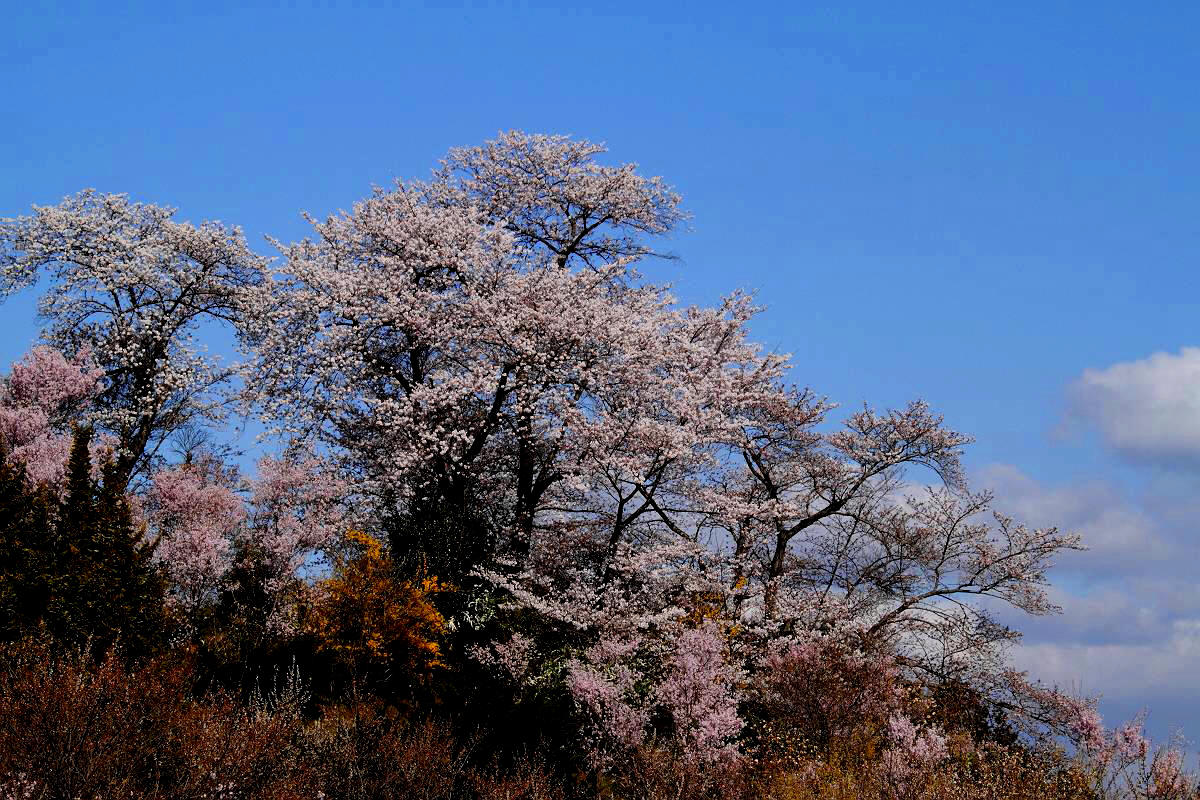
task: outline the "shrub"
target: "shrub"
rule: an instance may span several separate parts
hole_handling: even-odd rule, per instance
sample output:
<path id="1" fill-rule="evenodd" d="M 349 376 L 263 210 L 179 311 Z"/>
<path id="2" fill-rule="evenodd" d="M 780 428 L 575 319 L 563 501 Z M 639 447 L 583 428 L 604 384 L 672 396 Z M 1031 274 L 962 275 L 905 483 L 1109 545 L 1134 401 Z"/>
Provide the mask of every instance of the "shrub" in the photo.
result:
<path id="1" fill-rule="evenodd" d="M 94 661 L 84 650 L 72 655 L 57 654 L 42 644 L 25 641 L 6 650 L 0 677 L 0 780 L 36 782 L 35 797 L 60 798 L 160 797 L 164 798 L 281 797 L 311 781 L 311 773 L 299 758 L 300 717 L 283 707 L 266 710 L 243 707 L 224 696 L 213 696 L 202 702 L 191 697 L 192 672 L 183 661 L 159 659 L 130 670 L 116 656 Z"/>
<path id="2" fill-rule="evenodd" d="M 432 603 L 432 596 L 443 589 L 435 577 L 400 580 L 389 555 L 378 540 L 366 533 L 351 530 L 345 534 L 342 548 L 333 554 L 333 575 L 316 586 L 316 600 L 305 629 L 315 638 L 318 651 L 328 654 L 352 679 L 365 678 L 372 685 L 387 684 L 389 689 L 406 691 L 427 679 L 432 670 L 442 665 L 441 637 L 446 627 L 445 620 Z"/>

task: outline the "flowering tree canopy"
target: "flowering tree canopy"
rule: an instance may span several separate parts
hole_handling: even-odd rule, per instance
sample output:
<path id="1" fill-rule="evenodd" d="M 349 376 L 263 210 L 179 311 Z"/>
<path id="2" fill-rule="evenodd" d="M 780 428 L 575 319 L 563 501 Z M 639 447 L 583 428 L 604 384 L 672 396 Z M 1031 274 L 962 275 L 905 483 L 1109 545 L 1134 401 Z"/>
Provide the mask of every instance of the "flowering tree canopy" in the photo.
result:
<path id="1" fill-rule="evenodd" d="M 443 161 L 426 193 L 436 204 L 479 209 L 487 223 L 499 225 L 512 233 L 524 246 L 546 249 L 560 267 L 575 261 L 594 267 L 655 253 L 640 235 L 668 233 L 687 217 L 679 208 L 680 197 L 659 178 L 647 178 L 637 173 L 635 163 L 612 167 L 599 164 L 595 157 L 607 151 L 603 145 L 562 136 L 529 135 L 513 130 L 479 147 L 453 148 Z"/>
<path id="2" fill-rule="evenodd" d="M 284 624 L 284 610 L 276 602 L 288 583 L 296 578 L 309 561 L 320 556 L 343 527 L 345 486 L 318 458 L 292 453 L 284 459 L 262 458 L 255 477 L 244 481 L 218 465 L 202 461 L 156 472 L 146 496 L 147 520 L 157 548 L 157 556 L 171 576 L 177 604 L 189 611 L 210 602 L 225 585 L 238 557 L 253 559 L 271 607 L 266 610 L 271 624 Z"/>
<path id="3" fill-rule="evenodd" d="M 92 363 L 87 352 L 81 352 L 72 360 L 67 359 L 58 351 L 48 346 L 38 346 L 14 364 L 8 377 L 0 381 L 0 437 L 12 458 L 24 465 L 26 478 L 34 484 L 47 484 L 57 487 L 63 480 L 72 440 L 69 424 L 89 413 L 102 389 L 101 382 L 103 372 Z"/>
<path id="4" fill-rule="evenodd" d="M 240 230 L 209 221 L 198 226 L 173 221 L 174 209 L 131 202 L 127 197 L 85 191 L 54 206 L 36 207 L 33 215 L 0 222 L 0 297 L 34 284 L 43 272 L 53 280 L 40 302 L 45 340 L 72 358 L 88 352 L 104 371 L 105 385 L 92 421 L 118 439 L 117 472 L 126 479 L 144 473 L 166 438 L 188 422 L 221 417 L 222 391 L 231 372 L 205 353 L 195 338 L 196 327 L 205 319 L 231 320 L 236 316 L 238 292 L 260 281 L 264 261 L 249 251 Z"/>
<path id="5" fill-rule="evenodd" d="M 460 572 L 476 569 L 516 601 L 594 640 L 628 641 L 656 630 L 676 641 L 679 622 L 705 603 L 757 636 L 776 639 L 814 630 L 846 632 L 861 642 L 893 647 L 906 667 L 945 677 L 995 670 L 997 648 L 1014 637 L 973 600 L 988 597 L 1039 615 L 1053 610 L 1043 590 L 1045 571 L 1056 553 L 1078 547 L 1078 538 L 989 515 L 991 496 L 968 488 L 959 459 L 970 438 L 950 429 L 921 401 L 891 412 L 862 408 L 834 425 L 832 403 L 787 381 L 788 357 L 763 351 L 749 339 L 748 325 L 758 309 L 747 295 L 736 293 L 714 308 L 679 307 L 664 287 L 642 280 L 636 261 L 655 252 L 651 241 L 684 221 L 678 198 L 661 180 L 598 162 L 604 147 L 583 141 L 513 132 L 479 147 L 452 150 L 430 180 L 401 182 L 322 222 L 312 219 L 314 238 L 281 247 L 285 259 L 271 280 L 248 291 L 241 331 L 254 356 L 248 385 L 265 418 L 284 433 L 321 442 L 340 458 L 366 496 L 394 510 L 409 538 L 393 536 L 393 548 L 462 553 Z M 926 490 L 911 481 L 923 474 L 938 485 Z"/>
<path id="6" fill-rule="evenodd" d="M 641 179 L 628 168 L 604 169 L 590 160 L 597 147 L 556 138 L 512 134 L 480 150 L 455 151 L 432 183 L 401 184 L 357 204 L 352 212 L 314 224 L 318 239 L 282 247 L 286 261 L 275 282 L 259 291 L 243 324 L 257 358 L 251 383 L 269 418 L 288 431 L 315 435 L 340 448 L 360 475 L 378 487 L 398 493 L 417 518 L 487 493 L 509 512 L 514 544 L 527 547 L 535 513 L 549 488 L 577 470 L 571 461 L 590 451 L 584 436 L 589 418 L 614 406 L 600 395 L 622 391 L 665 368 L 663 337 L 676 341 L 700 326 L 667 309 L 670 300 L 660 288 L 633 286 L 629 258 L 642 252 L 632 235 L 666 230 L 678 219 L 677 198 L 657 182 Z M 575 257 L 592 269 L 567 270 Z M 485 195 L 493 199 L 486 208 L 475 202 Z"/>

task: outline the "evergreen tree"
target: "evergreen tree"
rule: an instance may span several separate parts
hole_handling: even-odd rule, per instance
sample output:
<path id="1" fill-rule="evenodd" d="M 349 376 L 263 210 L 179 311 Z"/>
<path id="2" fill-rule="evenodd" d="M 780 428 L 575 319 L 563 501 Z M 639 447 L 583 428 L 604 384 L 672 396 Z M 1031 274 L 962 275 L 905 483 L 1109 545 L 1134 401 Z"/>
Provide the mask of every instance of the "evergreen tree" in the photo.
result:
<path id="1" fill-rule="evenodd" d="M 48 489 L 41 487 L 36 489 L 29 486 L 23 465 L 12 459 L 4 439 L 0 438 L 0 639 L 11 640 L 35 629 L 45 614 L 50 596 L 51 577 L 54 573 L 53 542 L 53 500 Z"/>
<path id="2" fill-rule="evenodd" d="M 80 427 L 75 430 L 67 468 L 66 479 L 52 541 L 52 561 L 49 582 L 50 595 L 45 624 L 52 635 L 61 642 L 77 644 L 94 638 L 98 642 L 106 637 L 97 624 L 109 598 L 99 594 L 104 585 L 97 578 L 95 567 L 102 559 L 99 542 L 95 541 L 95 503 L 96 487 L 92 479 L 90 447 L 92 432 L 90 428 Z"/>
<path id="3" fill-rule="evenodd" d="M 95 563 L 101 586 L 108 593 L 107 619 L 101 624 L 119 638 L 123 647 L 132 654 L 146 654 L 160 644 L 166 625 L 165 605 L 166 581 L 163 572 L 153 560 L 154 544 L 146 540 L 141 529 L 135 525 L 129 502 L 123 491 L 124 479 L 116 462 L 109 459 L 102 468 L 102 481 L 97 491 L 92 541 L 97 543 L 101 558 Z"/>
<path id="4" fill-rule="evenodd" d="M 49 487 L 29 487 L 23 469 L 0 448 L 0 609 L 0 635 L 11 640 L 43 630 L 64 645 L 90 644 L 97 652 L 119 643 L 131 657 L 152 651 L 165 632 L 165 578 L 152 559 L 153 548 L 136 525 L 117 468 L 111 460 L 102 469 L 102 481 L 93 480 L 89 428 L 77 428 L 67 468 L 66 484 L 57 508 Z"/>

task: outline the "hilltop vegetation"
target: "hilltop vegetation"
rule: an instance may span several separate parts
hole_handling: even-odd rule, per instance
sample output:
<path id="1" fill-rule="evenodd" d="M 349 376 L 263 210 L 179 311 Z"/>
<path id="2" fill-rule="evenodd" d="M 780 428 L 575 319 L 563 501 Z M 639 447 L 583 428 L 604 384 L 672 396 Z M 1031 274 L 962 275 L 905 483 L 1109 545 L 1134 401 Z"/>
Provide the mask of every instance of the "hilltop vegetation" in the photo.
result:
<path id="1" fill-rule="evenodd" d="M 753 298 L 736 291 L 713 307 L 684 307 L 638 271 L 687 216 L 663 180 L 599 161 L 604 149 L 587 141 L 511 132 L 479 147 L 451 150 L 429 180 L 400 182 L 313 226 L 312 238 L 278 247 L 277 262 L 255 253 L 234 226 L 175 222 L 173 210 L 88 191 L 0 225 L 0 293 L 42 285 L 43 340 L 0 383 L 0 788 L 10 797 L 969 798 L 1195 797 L 1178 747 L 1150 745 L 1137 721 L 1107 731 L 1091 699 L 1070 696 L 1009 668 L 1004 652 L 1020 635 L 992 617 L 998 606 L 1049 615 L 1045 573 L 1057 555 L 1082 547 L 1078 536 L 1003 515 L 987 491 L 969 486 L 960 459 L 970 440 L 917 399 L 901 409 L 844 411 L 789 377 L 789 359 L 752 343 Z M 225 435 L 246 414 L 264 422 L 276 453 L 244 475 Z M 230 365 L 208 354 L 202 338 L 217 325 L 235 334 L 243 357 Z"/>

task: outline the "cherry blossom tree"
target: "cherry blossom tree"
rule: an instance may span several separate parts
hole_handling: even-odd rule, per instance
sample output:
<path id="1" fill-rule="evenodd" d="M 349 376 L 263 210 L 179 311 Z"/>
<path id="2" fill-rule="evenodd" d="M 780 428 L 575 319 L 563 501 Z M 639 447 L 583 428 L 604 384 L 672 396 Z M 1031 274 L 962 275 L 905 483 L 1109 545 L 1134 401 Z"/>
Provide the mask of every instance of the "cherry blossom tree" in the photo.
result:
<path id="1" fill-rule="evenodd" d="M 7 378 L 0 380 L 0 435 L 12 459 L 24 463 L 26 479 L 33 483 L 57 487 L 62 483 L 72 442 L 71 423 L 86 418 L 101 391 L 103 371 L 94 365 L 86 351 L 69 360 L 52 347 L 37 346 L 13 365 Z M 103 449 L 103 443 L 97 443 L 95 447 Z"/>
<path id="2" fill-rule="evenodd" d="M 679 207 L 681 198 L 659 178 L 639 175 L 636 164 L 629 163 L 616 167 L 602 165 L 595 159 L 607 151 L 604 145 L 562 136 L 531 135 L 512 130 L 481 146 L 452 149 L 442 162 L 426 192 L 436 204 L 480 209 L 486 223 L 500 225 L 513 234 L 524 246 L 548 250 L 559 267 L 577 262 L 594 267 L 655 254 L 643 236 L 668 233 L 687 218 Z"/>
<path id="3" fill-rule="evenodd" d="M 670 668 L 660 685 L 655 688 L 655 699 L 670 712 L 674 736 L 679 739 L 686 757 L 699 760 L 733 759 L 737 757 L 736 738 L 744 725 L 738 714 L 739 685 L 744 679 L 743 671 L 729 663 L 726 637 L 717 625 L 711 623 L 701 628 L 684 630 L 678 636 L 672 647 Z"/>
<path id="4" fill-rule="evenodd" d="M 313 223 L 318 239 L 282 247 L 286 261 L 277 281 L 259 293 L 245 331 L 258 356 L 250 383 L 268 415 L 290 432 L 312 434 L 339 448 L 364 479 L 399 494 L 410 516 L 422 520 L 475 501 L 505 508 L 516 546 L 527 547 L 536 509 L 550 486 L 567 476 L 562 460 L 573 423 L 596 405 L 595 391 L 627 382 L 660 335 L 669 299 L 660 288 L 630 286 L 633 233 L 664 230 L 678 218 L 677 199 L 658 182 L 641 180 L 628 168 L 601 168 L 589 160 L 597 147 L 513 134 L 481 151 L 456 151 L 432 183 L 399 184 L 356 205 L 352 213 Z M 537 185 L 515 186 L 485 210 L 474 201 L 505 174 L 523 175 L 534 168 Z M 529 226 L 529 209 L 512 205 L 536 196 L 548 215 L 539 237 Z M 583 272 L 566 269 L 574 256 L 594 267 Z M 516 164 L 534 158 L 537 168 Z M 504 476 L 489 485 L 486 474 Z"/>
<path id="5" fill-rule="evenodd" d="M 1078 546 L 1078 538 L 1050 528 L 1031 530 L 1003 516 L 989 516 L 991 496 L 968 491 L 958 465 L 958 451 L 966 438 L 949 430 L 921 403 L 885 415 L 866 410 L 852 414 L 842 431 L 820 431 L 829 407 L 806 394 L 779 389 L 773 404 L 755 390 L 724 406 L 723 422 L 706 429 L 657 418 L 657 424 L 674 431 L 672 452 L 656 443 L 632 453 L 624 440 L 608 439 L 573 482 L 552 493 L 557 506 L 535 553 L 517 579 L 491 576 L 521 601 L 568 625 L 591 624 L 594 630 L 651 627 L 689 613 L 689 598 L 718 597 L 724 612 L 768 639 L 818 630 L 875 653 L 895 651 L 903 665 L 937 680 L 992 681 L 1002 668 L 1002 650 L 1017 634 L 993 622 L 978 597 L 1006 602 L 1035 615 L 1053 612 L 1044 592 L 1045 572 L 1055 554 Z M 926 466 L 945 479 L 942 488 L 917 491 L 905 481 L 905 466 Z M 564 540 L 578 543 L 569 555 L 559 552 Z"/>
<path id="6" fill-rule="evenodd" d="M 248 533 L 250 540 L 266 559 L 272 581 L 276 582 L 301 571 L 312 557 L 322 552 L 347 523 L 347 510 L 343 502 L 347 487 L 322 460 L 308 454 L 290 454 L 281 459 L 266 457 L 259 460 L 255 476 L 250 482 Z"/>
<path id="7" fill-rule="evenodd" d="M 907 716 L 895 715 L 888 722 L 887 730 L 889 746 L 882 754 L 881 766 L 886 788 L 890 796 L 898 799 L 918 796 L 920 780 L 929 776 L 932 768 L 947 758 L 948 754 L 945 738 L 940 731 L 932 728 L 918 728 Z"/>
<path id="8" fill-rule="evenodd" d="M 175 600 L 186 613 L 191 613 L 213 600 L 230 565 L 234 537 L 246 514 L 242 500 L 226 482 L 210 472 L 191 465 L 156 472 L 147 495 L 148 518 L 157 541 L 156 554 L 167 570 Z"/>
<path id="9" fill-rule="evenodd" d="M 744 726 L 738 711 L 743 673 L 729 658 L 727 638 L 715 623 L 700 627 L 677 629 L 671 638 L 659 642 L 635 636 L 602 638 L 568 664 L 567 683 L 570 694 L 586 716 L 592 731 L 590 758 L 602 764 L 620 757 L 651 739 L 654 719 L 665 716 L 668 721 L 657 733 L 659 743 L 672 745 L 684 760 L 692 763 L 726 761 L 737 759 L 736 738 Z"/>
<path id="10" fill-rule="evenodd" d="M 480 147 L 452 150 L 430 181 L 404 181 L 314 225 L 314 238 L 280 247 L 285 259 L 271 280 L 245 293 L 242 339 L 253 352 L 249 395 L 281 433 L 330 448 L 363 494 L 394 509 L 408 538 L 392 536 L 395 550 L 417 548 L 459 576 L 473 568 L 508 597 L 576 636 L 580 646 L 639 638 L 675 642 L 681 621 L 700 614 L 734 621 L 759 643 L 836 629 L 850 646 L 893 651 L 903 668 L 936 679 L 994 680 L 1003 669 L 1002 649 L 1016 634 L 993 622 L 984 603 L 1001 601 L 1037 615 L 1053 611 L 1043 588 L 1054 555 L 1078 547 L 1077 537 L 991 514 L 991 496 L 968 487 L 960 462 L 968 437 L 951 429 L 922 402 L 883 412 L 866 407 L 834 420 L 834 404 L 789 382 L 787 356 L 762 351 L 748 335 L 757 308 L 749 296 L 736 292 L 714 308 L 679 307 L 664 287 L 645 281 L 636 270 L 639 259 L 657 253 L 651 240 L 683 222 L 678 197 L 658 179 L 640 177 L 633 165 L 603 166 L 598 144 L 510 132 Z M 738 655 L 748 667 L 762 663 L 758 645 Z"/>
<path id="11" fill-rule="evenodd" d="M 258 589 L 266 599 L 266 622 L 280 630 L 288 625 L 285 592 L 321 555 L 346 524 L 345 486 L 322 461 L 310 455 L 292 453 L 281 459 L 266 457 L 258 462 L 256 475 L 247 481 L 217 462 L 204 459 L 155 473 L 146 497 L 147 518 L 157 545 L 156 554 L 167 570 L 178 606 L 188 615 L 216 601 L 219 592 L 228 587 L 235 568 L 249 569 L 262 580 Z M 238 564 L 238 558 L 254 560 L 254 564 Z"/>
<path id="12" fill-rule="evenodd" d="M 172 220 L 174 209 L 132 202 L 124 195 L 107 195 L 87 190 L 55 206 L 35 207 L 33 215 L 0 222 L 0 297 L 33 285 L 45 273 L 51 280 L 39 303 L 46 341 L 72 358 L 88 353 L 104 371 L 104 388 L 91 421 L 118 439 L 118 476 L 145 476 L 161 447 L 173 432 L 192 421 L 221 419 L 231 369 L 205 353 L 195 334 L 204 320 L 231 321 L 238 315 L 240 291 L 259 282 L 265 261 L 249 251 L 240 230 L 209 221 L 197 226 Z"/>
<path id="13" fill-rule="evenodd" d="M 347 525 L 346 484 L 321 460 L 309 454 L 292 452 L 280 459 L 264 458 L 259 460 L 254 478 L 250 480 L 246 523 L 237 540 L 242 569 L 256 575 L 261 584 L 256 588 L 264 600 L 264 621 L 272 631 L 286 633 L 295 629 L 294 602 L 296 593 L 304 594 L 311 584 L 306 579 L 325 562 L 326 550 Z"/>

